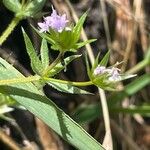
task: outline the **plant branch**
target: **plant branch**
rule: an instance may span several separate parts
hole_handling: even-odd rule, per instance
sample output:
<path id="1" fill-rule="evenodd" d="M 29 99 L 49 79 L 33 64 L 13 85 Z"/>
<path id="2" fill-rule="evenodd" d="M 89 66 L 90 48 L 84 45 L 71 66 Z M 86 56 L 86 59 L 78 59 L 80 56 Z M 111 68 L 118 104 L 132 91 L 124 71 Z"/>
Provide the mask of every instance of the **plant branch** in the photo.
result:
<path id="1" fill-rule="evenodd" d="M 82 82 L 75 82 L 62 80 L 51 78 L 43 77 L 44 80 L 47 81 L 55 82 L 65 84 L 70 84 L 74 86 L 85 86 L 92 85 L 94 84 L 90 81 Z"/>
<path id="2" fill-rule="evenodd" d="M 6 85 L 20 83 L 24 83 L 36 81 L 40 80 L 40 77 L 38 76 L 32 76 L 28 77 L 16 78 L 12 79 L 0 80 L 0 85 Z"/>
<path id="3" fill-rule="evenodd" d="M 2 34 L 0 37 L 0 47 L 2 45 L 11 33 L 18 24 L 22 18 L 17 17 L 15 16 L 4 32 Z"/>

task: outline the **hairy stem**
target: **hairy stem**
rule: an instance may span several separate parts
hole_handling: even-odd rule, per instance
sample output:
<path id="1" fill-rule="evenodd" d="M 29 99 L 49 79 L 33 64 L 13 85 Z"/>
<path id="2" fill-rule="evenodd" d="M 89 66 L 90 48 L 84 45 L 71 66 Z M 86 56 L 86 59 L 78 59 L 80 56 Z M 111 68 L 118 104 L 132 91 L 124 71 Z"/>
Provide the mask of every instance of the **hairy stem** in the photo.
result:
<path id="1" fill-rule="evenodd" d="M 40 80 L 40 77 L 38 76 L 31 76 L 27 77 L 17 78 L 2 80 L 0 80 L 0 85 L 6 85 L 20 83 L 24 83 L 36 81 Z"/>
<path id="2" fill-rule="evenodd" d="M 18 24 L 21 19 L 22 18 L 16 17 L 13 18 L 13 19 L 6 29 L 2 34 L 0 37 L 0 47 L 2 45 L 11 33 Z"/>
<path id="3" fill-rule="evenodd" d="M 47 81 L 55 82 L 60 83 L 66 84 L 70 84 L 74 86 L 85 86 L 92 85 L 94 84 L 90 81 L 82 82 L 75 82 L 62 80 L 51 78 L 43 77 L 44 80 Z"/>

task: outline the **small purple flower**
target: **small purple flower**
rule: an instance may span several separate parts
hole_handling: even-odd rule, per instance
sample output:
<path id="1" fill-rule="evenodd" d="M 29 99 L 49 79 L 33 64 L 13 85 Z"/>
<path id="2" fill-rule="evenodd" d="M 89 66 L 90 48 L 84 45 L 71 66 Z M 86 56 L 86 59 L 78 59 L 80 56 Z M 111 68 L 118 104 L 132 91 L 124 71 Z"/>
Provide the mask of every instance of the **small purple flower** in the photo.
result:
<path id="1" fill-rule="evenodd" d="M 48 31 L 49 29 L 48 23 L 47 25 L 45 22 L 41 23 L 42 22 L 38 23 L 39 28 L 40 26 L 40 31 L 41 33 L 44 32 Z"/>
<path id="2" fill-rule="evenodd" d="M 113 67 L 111 70 L 111 73 L 109 79 L 111 81 L 117 81 L 121 80 L 121 77 L 119 73 L 120 70 L 117 68 Z"/>
<path id="3" fill-rule="evenodd" d="M 106 71 L 106 67 L 104 66 L 98 66 L 94 71 L 94 75 L 97 75 L 102 74 Z"/>
<path id="4" fill-rule="evenodd" d="M 108 80 L 111 81 L 117 81 L 121 80 L 121 77 L 119 73 L 120 70 L 119 69 L 114 67 L 112 68 L 107 68 L 104 66 L 98 66 L 94 71 L 94 75 L 96 75 L 107 74 L 108 76 Z"/>
<path id="5" fill-rule="evenodd" d="M 64 14 L 61 16 L 57 14 L 56 10 L 52 7 L 52 12 L 51 16 L 47 16 L 49 17 L 44 18 L 44 22 L 42 23 L 38 23 L 39 27 L 41 28 L 40 31 L 40 32 L 44 32 L 49 31 L 49 28 L 51 28 L 59 32 L 60 32 L 64 31 L 62 30 L 65 29 L 66 26 L 68 21 L 66 17 L 66 14 Z"/>

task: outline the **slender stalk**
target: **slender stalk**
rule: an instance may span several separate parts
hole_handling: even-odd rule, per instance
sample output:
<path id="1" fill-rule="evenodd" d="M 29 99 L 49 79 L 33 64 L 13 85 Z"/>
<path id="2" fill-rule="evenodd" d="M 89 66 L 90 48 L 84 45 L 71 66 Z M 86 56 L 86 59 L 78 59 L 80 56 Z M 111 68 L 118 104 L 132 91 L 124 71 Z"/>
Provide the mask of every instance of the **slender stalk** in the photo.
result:
<path id="1" fill-rule="evenodd" d="M 90 81 L 82 82 L 76 82 L 61 80 L 52 78 L 48 78 L 44 77 L 42 78 L 46 81 L 50 81 L 60 83 L 66 84 L 70 84 L 74 86 L 85 86 L 92 85 L 94 84 Z"/>
<path id="2" fill-rule="evenodd" d="M 111 48 L 112 43 L 111 45 L 111 39 L 110 34 L 108 21 L 106 11 L 106 6 L 104 0 L 100 0 L 101 10 L 102 17 L 104 25 L 105 34 L 106 34 L 107 45 L 110 50 Z"/>
<path id="3" fill-rule="evenodd" d="M 52 62 L 48 68 L 43 72 L 43 77 L 47 77 L 50 70 L 54 68 L 60 61 L 63 54 L 64 53 L 60 52 L 56 59 Z"/>
<path id="4" fill-rule="evenodd" d="M 0 80 L 0 85 L 6 85 L 20 83 L 24 83 L 36 81 L 40 80 L 40 77 L 38 76 L 32 76 L 28 77 L 24 78 L 26 77 L 19 78 L 9 79 L 4 80 Z"/>
<path id="5" fill-rule="evenodd" d="M 21 18 L 15 16 L 4 32 L 2 34 L 0 37 L 0 47 L 2 45 L 11 33 L 18 24 L 21 19 Z"/>
<path id="6" fill-rule="evenodd" d="M 20 147 L 18 145 L 11 137 L 4 133 L 4 132 L 0 127 L 0 141 L 6 145 L 8 146 L 8 148 L 15 150 L 20 150 Z"/>

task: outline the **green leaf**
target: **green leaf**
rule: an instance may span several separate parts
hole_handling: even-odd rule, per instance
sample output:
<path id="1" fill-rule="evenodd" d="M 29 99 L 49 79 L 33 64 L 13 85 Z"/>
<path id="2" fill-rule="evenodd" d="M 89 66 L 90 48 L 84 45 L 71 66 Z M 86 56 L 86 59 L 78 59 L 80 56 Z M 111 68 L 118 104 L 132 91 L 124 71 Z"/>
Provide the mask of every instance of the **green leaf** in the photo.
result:
<path id="1" fill-rule="evenodd" d="M 85 59 L 86 63 L 87 73 L 90 79 L 91 79 L 92 73 L 91 75 L 90 67 L 88 59 L 87 53 L 85 53 Z"/>
<path id="2" fill-rule="evenodd" d="M 104 150 L 104 148 L 93 138 L 83 129 L 66 114 L 60 109 L 49 99 L 41 92 L 31 83 L 27 83 L 23 84 L 18 84 L 10 86 L 0 86 L 0 93 L 9 95 L 10 97 L 14 99 L 23 106 L 36 116 L 46 123 L 46 124 L 56 132 L 65 140 L 74 146 L 78 149 L 83 150 Z M 25 77 L 17 71 L 14 67 L 10 65 L 4 60 L 0 58 L 0 64 L 1 62 L 4 66 L 10 70 L 11 71 L 7 74 L 0 72 L 0 80 L 2 80 L 12 78 L 17 78 Z"/>
<path id="3" fill-rule="evenodd" d="M 84 46 L 89 43 L 91 43 L 97 40 L 98 39 L 92 39 L 82 42 L 76 44 L 75 49 L 78 49 Z"/>
<path id="4" fill-rule="evenodd" d="M 73 29 L 74 37 L 74 43 L 75 43 L 79 40 L 82 28 L 84 23 L 87 16 L 87 12 L 85 12 L 80 18 L 79 20 Z"/>
<path id="5" fill-rule="evenodd" d="M 27 51 L 28 54 L 30 58 L 31 64 L 31 66 L 34 72 L 40 75 L 40 73 L 41 75 L 44 69 L 40 60 L 39 61 L 39 57 L 38 57 L 34 48 L 31 41 L 28 36 L 25 32 L 23 28 L 22 30 L 24 38 Z"/>
<path id="6" fill-rule="evenodd" d="M 98 67 L 99 60 L 100 52 L 99 52 L 95 60 L 93 66 L 92 64 L 91 72 L 91 76 L 90 77 L 92 81 L 95 77 L 93 79 L 93 74 L 94 70 Z"/>
<path id="7" fill-rule="evenodd" d="M 109 60 L 110 55 L 110 51 L 108 51 L 99 64 L 99 66 L 107 66 L 107 64 Z"/>
<path id="8" fill-rule="evenodd" d="M 42 39 L 41 50 L 40 48 L 41 60 L 44 70 L 45 69 L 49 66 L 49 57 L 48 48 L 47 41 L 44 39 Z"/>
<path id="9" fill-rule="evenodd" d="M 22 6 L 21 5 L 20 0 L 3 0 L 3 4 L 4 4 L 6 8 L 15 13 L 19 12 L 20 11 Z"/>
<path id="10" fill-rule="evenodd" d="M 47 0 L 33 0 L 30 2 L 29 3 L 26 7 L 25 10 L 25 16 L 32 17 L 38 13 L 43 7 L 46 1 Z"/>
<path id="11" fill-rule="evenodd" d="M 73 55 L 71 56 L 70 56 L 64 59 L 65 66 L 63 65 L 61 64 L 63 63 L 58 63 L 53 69 L 49 71 L 48 76 L 51 77 L 57 74 L 64 69 L 65 69 L 66 66 L 75 59 L 80 57 L 82 55 Z"/>
<path id="12" fill-rule="evenodd" d="M 81 89 L 74 86 L 68 81 L 67 85 L 66 83 L 60 83 L 53 81 L 46 81 L 47 83 L 55 89 L 61 92 L 73 94 L 93 94 L 91 93 Z"/>

